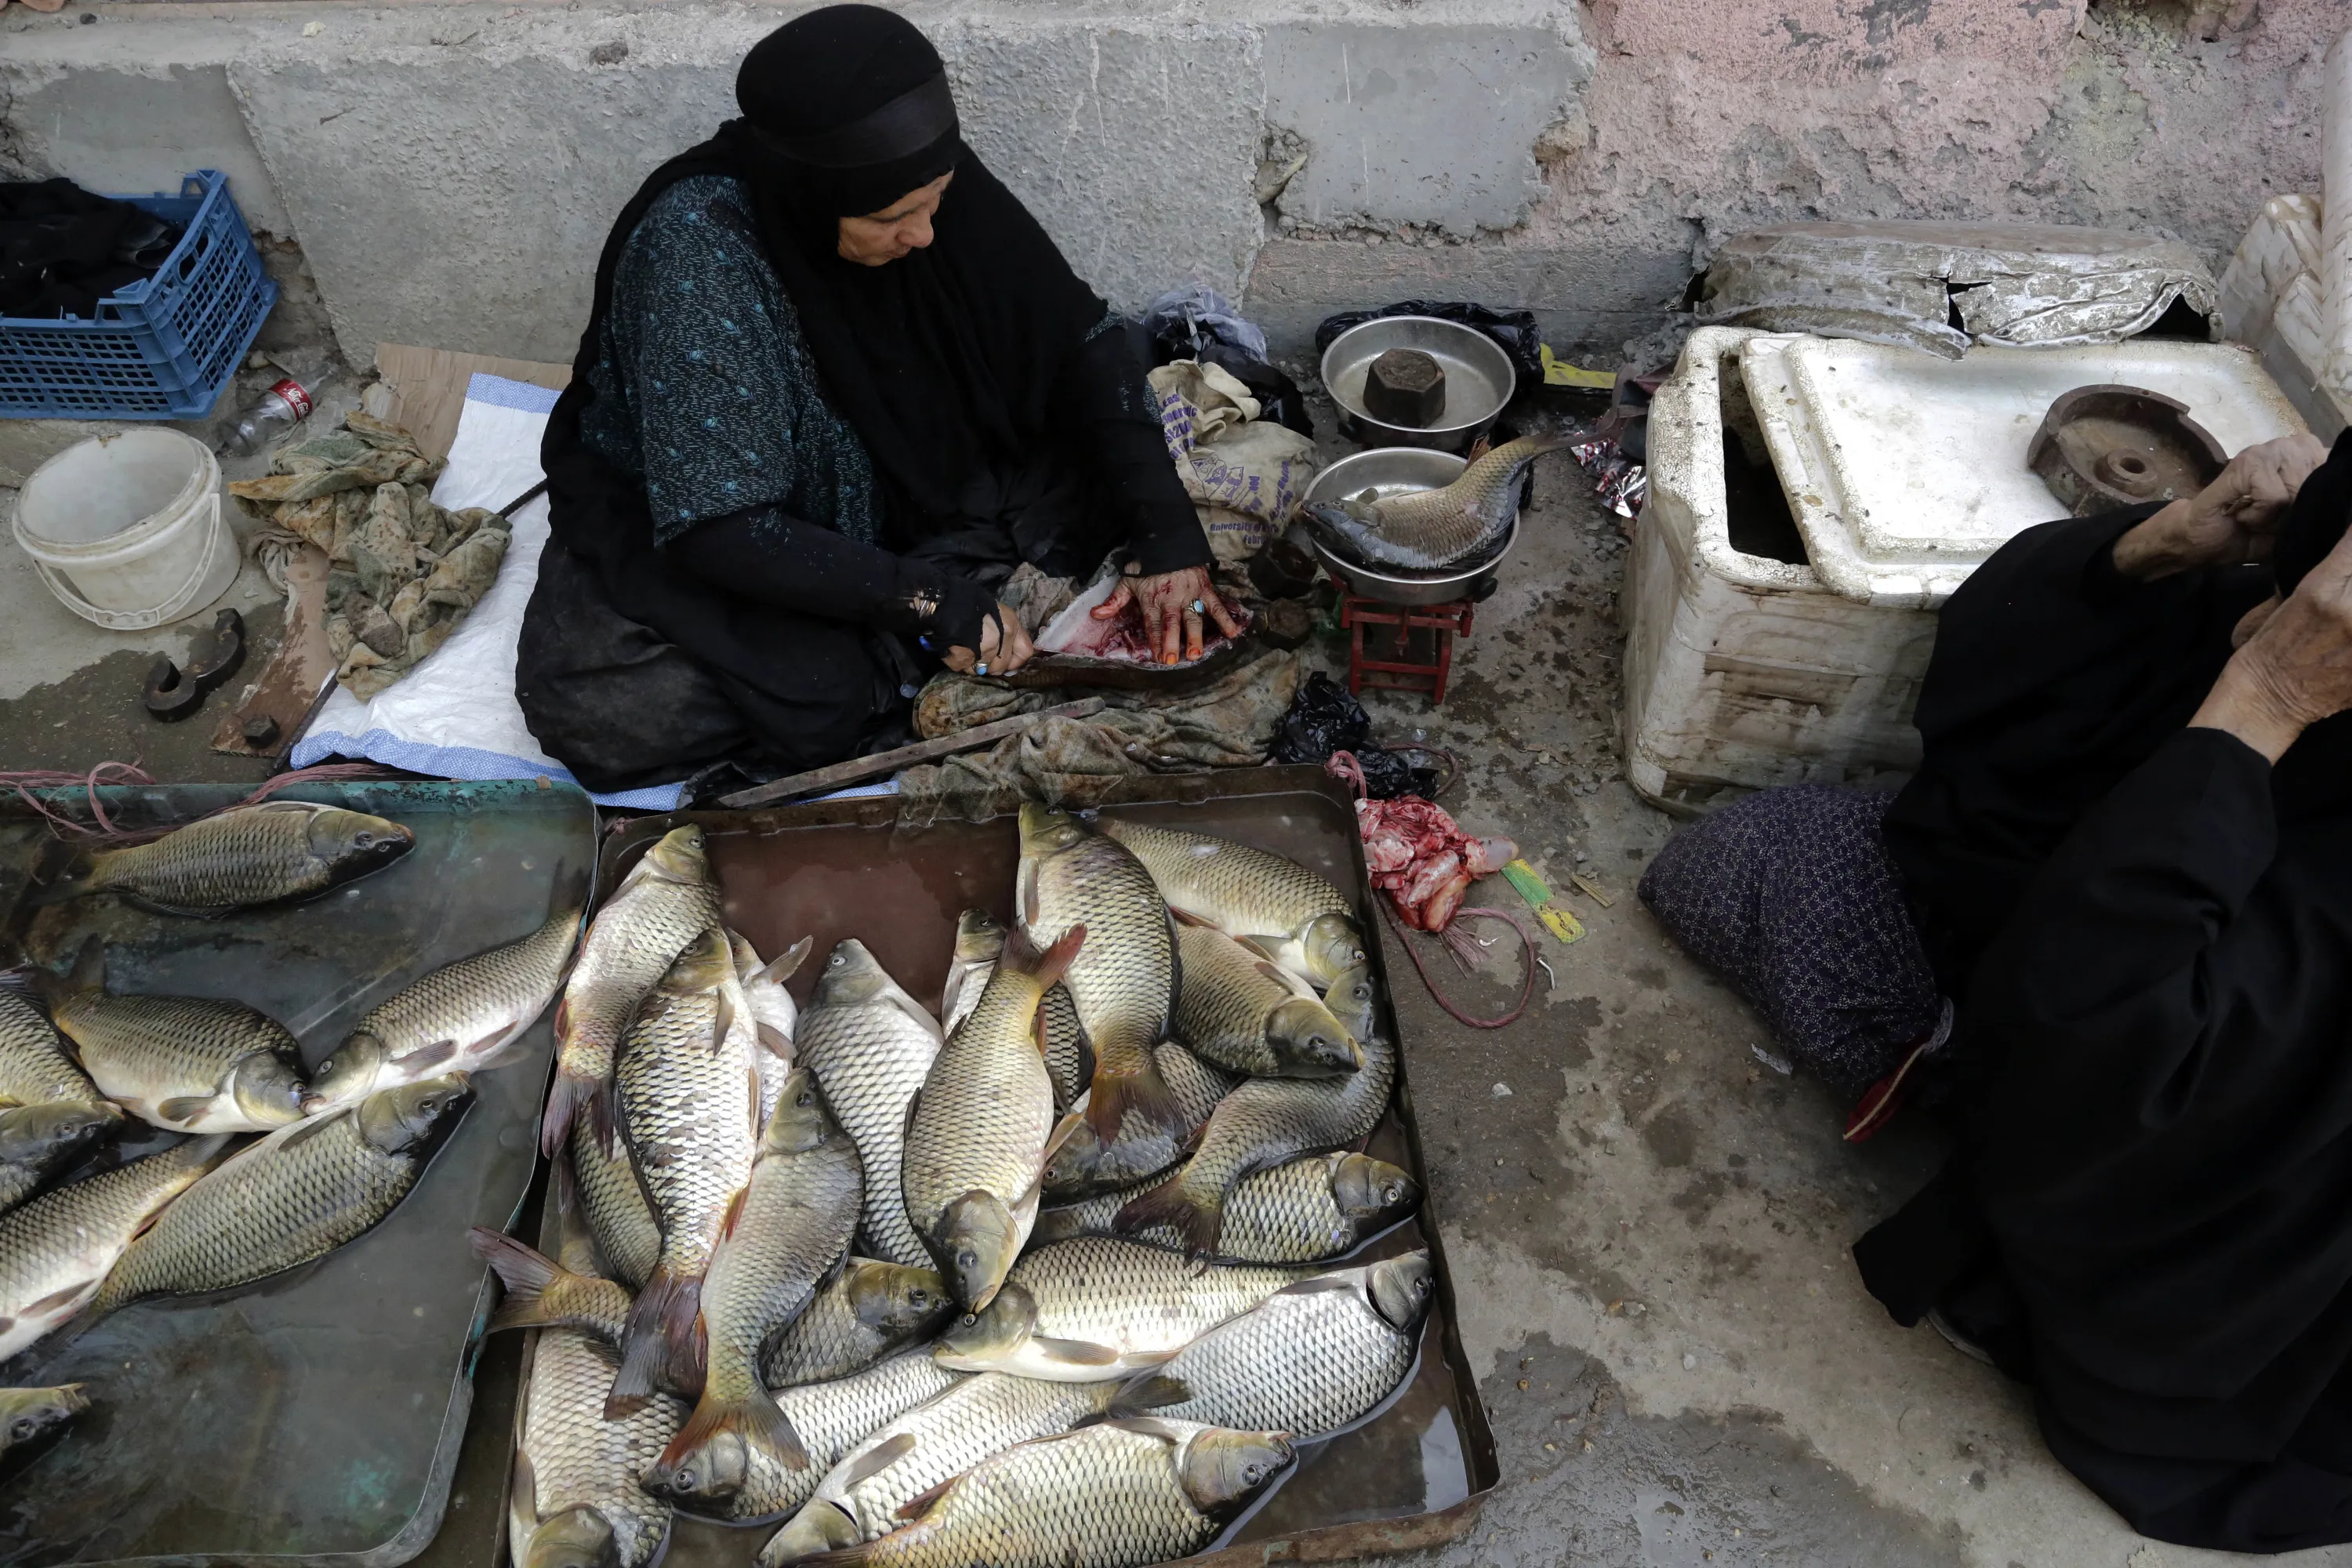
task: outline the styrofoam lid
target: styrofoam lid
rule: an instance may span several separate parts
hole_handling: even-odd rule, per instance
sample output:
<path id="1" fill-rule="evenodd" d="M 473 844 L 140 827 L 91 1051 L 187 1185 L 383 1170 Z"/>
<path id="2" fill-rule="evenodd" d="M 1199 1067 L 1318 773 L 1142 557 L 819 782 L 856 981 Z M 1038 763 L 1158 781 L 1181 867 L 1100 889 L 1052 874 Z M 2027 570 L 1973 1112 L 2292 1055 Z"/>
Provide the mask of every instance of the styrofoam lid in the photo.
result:
<path id="1" fill-rule="evenodd" d="M 2027 349 L 1979 347 L 1955 362 L 1907 348 L 1808 336 L 1773 335 L 1753 339 L 1741 349 L 1742 376 L 1812 565 L 1825 585 L 1846 597 L 1898 607 L 1938 606 L 1981 561 L 2021 531 L 2068 513 L 2026 461 L 2027 447 L 2053 400 L 2070 390 L 2092 384 L 2127 384 L 2178 397 L 2228 453 L 2306 427 L 2251 351 L 2238 345 L 2141 339 L 2096 347 Z"/>

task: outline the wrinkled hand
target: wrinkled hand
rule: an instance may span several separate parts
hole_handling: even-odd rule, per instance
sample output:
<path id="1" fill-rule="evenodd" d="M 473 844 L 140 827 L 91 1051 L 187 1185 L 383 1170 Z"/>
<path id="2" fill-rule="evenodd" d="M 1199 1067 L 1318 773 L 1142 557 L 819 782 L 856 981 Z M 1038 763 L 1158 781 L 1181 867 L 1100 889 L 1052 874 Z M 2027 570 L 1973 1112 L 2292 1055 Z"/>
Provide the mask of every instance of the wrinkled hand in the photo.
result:
<path id="1" fill-rule="evenodd" d="M 2352 708 L 2352 534 L 2347 534 L 2303 580 L 2232 658 L 2190 724 L 2227 730 L 2275 762 L 2309 724 Z"/>
<path id="2" fill-rule="evenodd" d="M 2191 568 L 2253 563 L 2269 558 L 2279 521 L 2306 477 L 2327 458 L 2327 446 L 2306 432 L 2252 446 L 2233 457 L 2216 479 L 2194 497 L 2176 500 L 2125 534 L 2114 547 L 2115 564 L 2125 576 L 2149 581 Z"/>
<path id="3" fill-rule="evenodd" d="M 941 660 L 950 670 L 961 674 L 984 673 L 991 676 L 1009 675 L 1021 668 L 1034 654 L 1034 646 L 1012 607 L 999 601 L 993 617 L 983 617 L 980 649 L 976 651 L 961 646 L 950 647 Z"/>
<path id="4" fill-rule="evenodd" d="M 1245 624 L 1219 598 L 1205 567 L 1194 567 L 1163 574 L 1127 577 L 1091 615 L 1096 620 L 1108 620 L 1120 613 L 1132 601 L 1139 605 L 1149 647 L 1157 649 L 1163 666 L 1202 658 L 1203 643 L 1203 616 L 1213 616 L 1227 637 L 1242 635 Z"/>

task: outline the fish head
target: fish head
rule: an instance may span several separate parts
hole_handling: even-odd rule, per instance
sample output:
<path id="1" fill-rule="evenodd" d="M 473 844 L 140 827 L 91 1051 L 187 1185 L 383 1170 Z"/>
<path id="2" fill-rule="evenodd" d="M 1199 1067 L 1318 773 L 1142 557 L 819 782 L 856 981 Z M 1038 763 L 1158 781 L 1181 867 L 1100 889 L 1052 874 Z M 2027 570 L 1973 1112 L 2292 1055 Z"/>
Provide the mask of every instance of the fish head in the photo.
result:
<path id="1" fill-rule="evenodd" d="M 521 1568 L 620 1568 L 621 1552 L 614 1527 L 598 1510 L 583 1506 L 564 1510 L 541 1522 L 530 1533 Z"/>
<path id="2" fill-rule="evenodd" d="M 1050 808 L 1034 801 L 1023 804 L 1019 817 L 1020 852 L 1024 858 L 1047 857 L 1071 848 L 1087 837 L 1087 829 L 1073 814 Z"/>
<path id="3" fill-rule="evenodd" d="M 1285 1067 L 1286 1076 L 1301 1078 L 1339 1078 L 1353 1072 L 1364 1066 L 1360 1049 L 1325 1004 L 1310 997 L 1294 997 L 1277 1005 L 1267 1016 L 1265 1038 L 1276 1059 Z"/>
<path id="4" fill-rule="evenodd" d="M 249 1119 L 265 1126 L 283 1126 L 302 1119 L 312 1092 L 303 1079 L 299 1067 L 270 1051 L 255 1051 L 237 1061 L 231 1069 L 225 1087 L 234 1104 Z"/>
<path id="5" fill-rule="evenodd" d="M 690 996 L 709 993 L 727 984 L 735 974 L 732 949 L 724 928 L 713 925 L 684 948 L 674 961 L 656 989 L 672 996 Z"/>
<path id="6" fill-rule="evenodd" d="M 984 1313 L 996 1295 L 1024 1239 L 1007 1205 L 994 1194 L 976 1189 L 951 1201 L 941 1215 L 936 1234 L 943 1277 L 956 1301 L 970 1314 Z"/>
<path id="7" fill-rule="evenodd" d="M 1427 1251 L 1412 1251 L 1370 1266 L 1369 1291 L 1373 1306 L 1383 1319 L 1401 1332 L 1410 1332 L 1426 1313 L 1435 1290 L 1434 1270 Z"/>
<path id="8" fill-rule="evenodd" d="M 823 1497 L 813 1500 L 783 1524 L 756 1557 L 757 1568 L 781 1568 L 826 1552 L 845 1552 L 858 1545 L 864 1538 L 856 1521 L 841 1505 Z"/>
<path id="9" fill-rule="evenodd" d="M 28 1443 L 54 1430 L 88 1408 L 89 1403 L 82 1384 L 73 1383 L 45 1388 L 14 1391 L 19 1397 L 13 1397 L 5 1407 L 6 1446 L 12 1447 Z"/>
<path id="10" fill-rule="evenodd" d="M 887 994 L 896 983 L 866 947 L 856 938 L 847 938 L 839 942 L 829 955 L 810 999 L 812 1007 L 858 1005 Z"/>
<path id="11" fill-rule="evenodd" d="M 1006 938 L 1005 928 L 984 910 L 966 909 L 959 917 L 953 952 L 954 961 L 959 963 L 970 964 L 993 962 L 1003 951 Z"/>
<path id="12" fill-rule="evenodd" d="M 692 883 L 709 879 L 706 835 L 699 826 L 688 825 L 668 832 L 647 852 L 631 875 L 656 876 L 668 880 Z"/>
<path id="13" fill-rule="evenodd" d="M 1099 1136 L 1088 1122 L 1080 1121 L 1063 1140 L 1046 1163 L 1041 1180 L 1041 1191 L 1065 1200 L 1074 1194 L 1093 1190 L 1097 1184 L 1097 1174 L 1108 1151 Z M 1083 1091 L 1072 1110 L 1081 1110 L 1088 1101 Z"/>
<path id="14" fill-rule="evenodd" d="M 1325 1004 L 1354 1039 L 1360 1041 L 1373 1037 L 1376 1032 L 1376 990 L 1368 963 L 1360 963 L 1345 969 L 1334 977 L 1324 994 Z"/>
<path id="15" fill-rule="evenodd" d="M 1182 1443 L 1176 1458 L 1177 1476 L 1188 1498 L 1202 1512 L 1214 1518 L 1230 1517 L 1295 1463 L 1296 1452 L 1290 1435 L 1282 1432 L 1236 1430 L 1211 1426 L 1193 1431 Z"/>
<path id="16" fill-rule="evenodd" d="M 1034 1335 L 1037 1313 L 1035 1299 L 1022 1286 L 1010 1280 L 1002 1285 L 985 1308 L 976 1315 L 968 1315 L 950 1326 L 934 1346 L 934 1362 L 949 1370 L 987 1371 L 1013 1359 Z"/>
<path id="17" fill-rule="evenodd" d="M 641 1478 L 646 1490 L 681 1504 L 726 1502 L 740 1493 L 747 1482 L 750 1467 L 750 1448 L 742 1435 L 730 1428 L 721 1428 L 673 1462 L 656 1464 Z"/>
<path id="18" fill-rule="evenodd" d="M 1420 1186 L 1407 1172 L 1393 1164 L 1360 1153 L 1335 1156 L 1330 1185 L 1334 1202 L 1353 1237 L 1381 1229 L 1412 1213 L 1420 1205 Z"/>
<path id="19" fill-rule="evenodd" d="M 359 1100 L 371 1093 L 390 1054 L 379 1037 L 362 1030 L 348 1037 L 314 1071 L 303 1108 L 305 1115 Z"/>
<path id="20" fill-rule="evenodd" d="M 1349 970 L 1369 963 L 1365 942 L 1352 921 L 1340 913 L 1325 913 L 1308 923 L 1298 938 L 1310 977 L 1327 985 Z"/>
<path id="21" fill-rule="evenodd" d="M 924 1332 L 937 1324 L 954 1303 L 940 1275 L 933 1270 L 871 1260 L 858 1260 L 851 1264 L 847 1282 L 853 1310 L 860 1323 L 896 1341 Z"/>
<path id="22" fill-rule="evenodd" d="M 387 1154 L 404 1154 L 423 1146 L 471 1100 L 473 1093 L 468 1077 L 461 1072 L 427 1079 L 373 1093 L 361 1102 L 356 1112 L 362 1135 L 375 1148 Z"/>
<path id="23" fill-rule="evenodd" d="M 352 879 L 383 867 L 408 853 L 415 847 L 415 836 L 410 828 L 383 817 L 336 807 L 323 807 L 313 814 L 307 830 L 307 846 L 311 855 L 329 868 L 331 884 Z"/>
<path id="24" fill-rule="evenodd" d="M 0 1163 L 37 1165 L 44 1169 L 53 1167 L 73 1152 L 96 1141 L 100 1134 L 122 1121 L 125 1113 L 112 1102 L 101 1100 L 46 1102 L 0 1110 Z"/>
<path id="25" fill-rule="evenodd" d="M 762 1152 L 784 1154 L 808 1152 L 843 1136 L 825 1102 L 814 1075 L 810 1068 L 800 1066 L 787 1074 L 761 1140 Z"/>

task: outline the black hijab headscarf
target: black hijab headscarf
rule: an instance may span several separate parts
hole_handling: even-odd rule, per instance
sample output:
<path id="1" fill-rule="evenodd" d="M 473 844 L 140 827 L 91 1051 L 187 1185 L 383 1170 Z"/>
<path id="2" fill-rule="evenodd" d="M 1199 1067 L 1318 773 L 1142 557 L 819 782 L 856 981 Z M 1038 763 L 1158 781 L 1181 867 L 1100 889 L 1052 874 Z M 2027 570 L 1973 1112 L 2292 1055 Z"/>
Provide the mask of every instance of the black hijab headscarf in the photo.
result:
<path id="1" fill-rule="evenodd" d="M 902 549 L 950 519 L 990 518 L 1000 510 L 1004 468 L 1051 439 L 1049 401 L 1073 347 L 1107 315 L 1106 303 L 1077 278 L 1034 217 L 961 142 L 942 61 L 931 43 L 904 17 L 873 5 L 838 4 L 797 17 L 753 47 L 739 71 L 737 96 L 742 113 L 706 145 L 750 190 L 761 235 L 832 397 L 864 441 L 904 518 L 891 526 Z M 863 266 L 837 255 L 837 219 L 876 214 L 945 174 L 952 176 L 933 222 L 934 243 L 881 267 Z"/>

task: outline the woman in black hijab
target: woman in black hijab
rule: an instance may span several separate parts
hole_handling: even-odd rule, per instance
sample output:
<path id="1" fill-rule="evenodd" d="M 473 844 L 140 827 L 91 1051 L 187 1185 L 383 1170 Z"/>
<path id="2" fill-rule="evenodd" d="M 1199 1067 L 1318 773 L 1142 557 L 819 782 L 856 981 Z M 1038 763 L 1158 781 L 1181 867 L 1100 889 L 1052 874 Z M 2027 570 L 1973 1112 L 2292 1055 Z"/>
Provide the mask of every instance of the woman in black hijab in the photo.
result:
<path id="1" fill-rule="evenodd" d="M 1169 458 L 1134 333 L 1077 278 L 1032 216 L 962 142 L 941 58 L 912 24 L 876 6 L 842 4 L 801 16 L 753 47 L 738 74 L 739 120 L 655 173 L 619 216 L 598 268 L 592 320 L 543 446 L 553 528 L 519 651 L 518 694 L 536 737 L 593 787 L 617 789 L 679 778 L 722 761 L 770 771 L 810 768 L 901 739 L 905 700 L 929 667 L 1008 674 L 1030 655 L 1028 640 L 992 591 L 1024 561 L 1054 574 L 1085 574 L 1123 545 L 1153 647 L 1198 657 L 1205 620 L 1240 629 L 1208 582 L 1206 542 Z"/>

